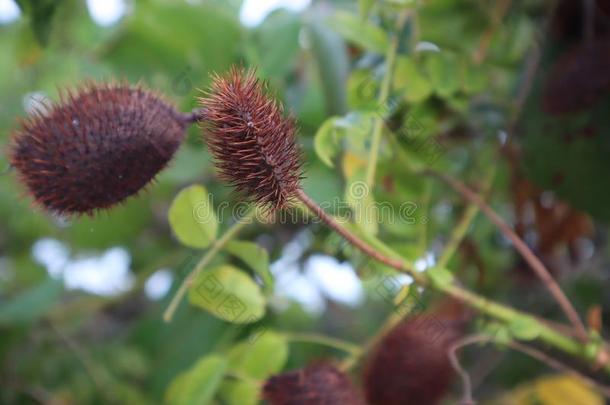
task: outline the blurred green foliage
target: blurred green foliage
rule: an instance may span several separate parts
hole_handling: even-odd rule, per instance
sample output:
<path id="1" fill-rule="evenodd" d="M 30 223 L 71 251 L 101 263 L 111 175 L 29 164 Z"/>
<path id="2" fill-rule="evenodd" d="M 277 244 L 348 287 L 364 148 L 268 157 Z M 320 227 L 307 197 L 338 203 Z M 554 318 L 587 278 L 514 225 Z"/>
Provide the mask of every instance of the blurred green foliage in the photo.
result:
<path id="1" fill-rule="evenodd" d="M 194 1 L 145 0 L 129 2 L 128 14 L 112 27 L 100 27 L 91 19 L 84 0 L 38 1 L 18 0 L 22 17 L 0 28 L 0 142 L 6 146 L 32 94 L 58 100 L 58 89 L 73 88 L 85 79 L 137 81 L 159 91 L 185 111 L 195 107 L 213 72 L 224 72 L 234 63 L 253 67 L 297 119 L 306 162 L 305 191 L 319 202 L 347 201 L 357 217 L 376 201 L 389 205 L 394 213 L 411 203 L 401 220 L 357 221 L 354 231 L 377 237 L 394 250 L 414 261 L 438 252 L 459 219 L 465 203 L 441 185 L 411 172 L 415 168 L 441 169 L 477 185 L 492 166 L 498 171 L 490 201 L 503 217 L 518 220 L 519 189 L 511 159 L 505 158 L 502 143 L 508 132 L 510 148 L 526 151 L 526 162 L 516 159 L 519 168 L 556 202 L 555 192 L 596 223 L 597 233 L 576 231 L 573 240 L 589 248 L 583 260 L 569 262 L 567 239 L 558 241 L 553 259 L 563 260 L 564 287 L 581 312 L 595 305 L 608 310 L 607 244 L 605 220 L 609 217 L 607 103 L 559 121 L 543 115 L 537 98 L 543 77 L 527 76 L 533 43 L 559 41 L 546 38 L 541 22 L 551 19 L 552 9 L 544 0 L 516 2 L 502 10 L 503 1 L 316 1 L 301 13 L 277 9 L 255 28 L 244 27 L 238 19 L 241 1 L 206 0 Z M 274 373 L 303 366 L 314 359 L 345 356 L 341 351 L 323 345 L 290 341 L 288 332 L 317 332 L 361 344 L 376 331 L 394 304 L 379 293 L 379 283 L 391 275 L 388 269 L 366 260 L 321 227 L 311 225 L 312 239 L 297 264 L 320 251 L 352 263 L 363 280 L 366 301 L 355 309 L 330 301 L 323 316 L 312 315 L 296 303 L 274 295 L 270 263 L 281 257 L 286 244 L 308 226 L 307 222 L 250 224 L 216 256 L 195 283 L 170 324 L 160 318 L 171 297 L 207 247 L 214 245 L 232 223 L 227 213 L 239 201 L 217 178 L 195 125 L 172 164 L 145 193 L 93 218 L 55 218 L 32 206 L 3 154 L 0 158 L 0 396 L 0 403 L 257 404 L 260 382 Z M 523 267 L 499 233 L 484 218 L 476 218 L 459 255 L 449 263 L 454 274 L 435 274 L 437 283 L 453 277 L 493 298 L 553 319 L 560 316 L 546 294 Z M 31 248 L 43 237 L 63 242 L 74 259 L 121 246 L 128 251 L 135 285 L 128 291 L 109 298 L 67 288 L 34 259 Z M 502 371 L 488 376 L 480 395 L 491 399 L 542 372 L 540 365 L 510 359 L 496 365 Z M 198 288 L 205 288 L 212 275 L 254 315 L 237 327 Z M 375 187 L 364 199 L 353 199 L 353 188 L 362 181 L 370 153 L 373 122 L 381 116 L 385 119 Z M 553 134 L 592 118 L 601 122 L 599 137 L 568 146 L 557 142 Z M 147 278 L 162 267 L 173 270 L 173 289 L 156 302 L 142 292 Z M 397 35 L 398 54 L 387 100 L 376 99 L 387 68 L 384 55 Z M 204 225 L 189 220 L 200 199 L 212 219 Z M 521 118 L 519 96 L 530 80 L 535 90 Z M 535 325 L 511 325 L 521 336 L 536 337 Z M 573 175 L 557 189 L 551 179 L 557 169 Z M 394 33 L 396 15 L 408 14 L 406 25 Z M 544 230 L 539 222 L 529 232 L 540 240 Z M 221 202 L 230 202 L 223 216 L 213 214 Z M 544 64 L 553 64 L 553 56 L 544 54 Z"/>

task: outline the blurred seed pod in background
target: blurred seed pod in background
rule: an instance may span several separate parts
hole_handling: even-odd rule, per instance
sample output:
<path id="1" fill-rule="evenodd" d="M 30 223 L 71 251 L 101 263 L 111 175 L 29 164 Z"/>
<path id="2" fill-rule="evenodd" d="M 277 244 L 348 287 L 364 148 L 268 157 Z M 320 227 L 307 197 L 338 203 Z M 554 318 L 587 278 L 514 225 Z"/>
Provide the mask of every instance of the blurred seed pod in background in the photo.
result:
<path id="1" fill-rule="evenodd" d="M 582 111 L 591 107 L 599 100 L 610 93 L 610 36 L 590 42 L 584 42 L 573 47 L 561 55 L 550 70 L 549 75 L 544 84 L 543 107 L 546 112 L 554 115 Z"/>
<path id="2" fill-rule="evenodd" d="M 38 205 L 53 213 L 64 215 L 77 214 L 92 214 L 98 210 L 110 208 L 142 190 L 170 161 L 183 140 L 187 123 L 184 116 L 177 112 L 174 107 L 159 96 L 140 87 L 132 87 L 125 83 L 113 84 L 88 83 L 74 91 L 66 91 L 61 94 L 60 102 L 49 106 L 47 111 L 39 110 L 23 121 L 13 135 L 9 153 L 11 163 L 17 170 L 18 176 Z"/>
<path id="3" fill-rule="evenodd" d="M 434 405 L 439 403 L 448 392 L 455 376 L 447 354 L 450 346 L 462 336 L 466 324 L 463 314 L 458 316 L 457 312 L 445 309 L 414 315 L 403 321 L 390 331 L 386 335 L 373 350 L 365 366 L 363 379 L 366 398 L 370 405 Z"/>
<path id="4" fill-rule="evenodd" d="M 263 386 L 263 398 L 272 405 L 361 405 L 365 404 L 360 394 L 345 374 L 330 364 L 322 363 L 311 365 L 303 369 L 270 377 Z"/>

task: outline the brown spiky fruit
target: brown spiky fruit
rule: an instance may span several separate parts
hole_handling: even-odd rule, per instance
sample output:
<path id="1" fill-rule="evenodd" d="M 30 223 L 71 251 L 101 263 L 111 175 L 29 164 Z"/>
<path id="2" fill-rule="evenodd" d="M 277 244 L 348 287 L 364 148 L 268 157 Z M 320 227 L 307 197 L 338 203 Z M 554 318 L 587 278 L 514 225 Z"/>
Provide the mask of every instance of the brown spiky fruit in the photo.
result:
<path id="1" fill-rule="evenodd" d="M 165 167 L 178 148 L 184 137 L 186 122 L 174 107 L 156 95 L 140 87 L 131 87 L 126 84 L 107 84 L 89 83 L 74 91 L 66 91 L 61 94 L 60 102 L 51 106 L 47 111 L 37 111 L 21 122 L 21 127 L 14 133 L 9 153 L 11 163 L 17 169 L 19 178 L 25 185 L 37 204 L 54 213 L 65 215 L 86 213 L 91 214 L 98 210 L 109 208 L 136 193 L 152 181 L 156 174 Z"/>
<path id="2" fill-rule="evenodd" d="M 295 142 L 295 124 L 293 119 L 284 115 L 283 108 L 269 95 L 265 84 L 257 78 L 254 71 L 234 67 L 228 74 L 221 76 L 214 76 L 210 91 L 199 100 L 206 113 L 206 120 L 204 124 L 206 142 L 214 158 L 222 179 L 232 184 L 241 196 L 272 209 L 283 208 L 290 204 L 299 185 L 302 173 L 300 151 Z"/>
<path id="3" fill-rule="evenodd" d="M 434 405 L 439 403 L 449 390 L 454 374 L 447 353 L 450 345 L 461 336 L 464 325 L 464 321 L 436 313 L 428 313 L 416 315 L 399 324 L 384 337 L 373 351 L 367 362 L 364 372 L 364 382 L 366 399 L 370 405 Z"/>
<path id="4" fill-rule="evenodd" d="M 347 376 L 330 364 L 320 363 L 295 371 L 273 376 L 267 380 L 263 388 L 263 398 L 272 405 L 364 405 L 364 401 Z"/>

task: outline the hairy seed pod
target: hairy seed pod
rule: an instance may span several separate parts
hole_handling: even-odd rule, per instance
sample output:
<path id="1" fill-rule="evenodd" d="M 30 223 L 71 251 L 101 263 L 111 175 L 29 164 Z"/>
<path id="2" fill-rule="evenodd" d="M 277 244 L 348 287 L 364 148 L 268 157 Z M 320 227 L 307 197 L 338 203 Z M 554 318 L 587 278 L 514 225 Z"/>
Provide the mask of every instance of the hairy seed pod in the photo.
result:
<path id="1" fill-rule="evenodd" d="M 460 336 L 464 323 L 436 314 L 430 313 L 416 315 L 399 324 L 384 337 L 371 354 L 364 371 L 364 380 L 366 399 L 372 405 L 434 405 L 439 403 L 448 391 L 454 375 L 448 356 L 448 349 Z"/>
<path id="2" fill-rule="evenodd" d="M 300 186 L 301 172 L 301 160 L 300 151 L 295 142 L 295 124 L 292 118 L 284 116 L 283 108 L 268 93 L 265 84 L 258 80 L 254 71 L 234 67 L 226 76 L 214 76 L 210 91 L 200 99 L 201 106 L 206 110 L 206 120 L 204 124 L 206 131 L 205 140 L 215 160 L 221 178 L 233 185 L 240 195 L 272 209 L 288 206 Z"/>
<path id="3" fill-rule="evenodd" d="M 364 401 L 347 376 L 330 364 L 322 363 L 309 366 L 303 369 L 274 376 L 268 379 L 263 388 L 263 398 L 272 405 L 364 405 Z"/>
<path id="4" fill-rule="evenodd" d="M 138 87 L 131 87 L 126 84 L 105 84 L 89 83 L 74 92 L 68 91 L 61 94 L 60 102 L 52 106 L 46 111 L 39 110 L 23 121 L 13 137 L 9 152 L 11 164 L 17 169 L 19 178 L 25 185 L 37 204 L 56 214 L 92 214 L 97 210 L 108 208 L 135 194 L 152 181 L 156 174 L 165 167 L 178 148 L 184 137 L 186 122 L 172 106 L 153 93 Z"/>

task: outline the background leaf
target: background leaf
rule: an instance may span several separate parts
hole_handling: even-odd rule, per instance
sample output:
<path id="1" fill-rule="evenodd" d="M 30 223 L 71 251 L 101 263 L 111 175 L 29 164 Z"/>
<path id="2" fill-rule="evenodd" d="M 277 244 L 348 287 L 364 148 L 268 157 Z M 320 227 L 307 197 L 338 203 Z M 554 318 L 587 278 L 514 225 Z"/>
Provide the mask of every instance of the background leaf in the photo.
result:
<path id="1" fill-rule="evenodd" d="M 387 36 L 383 30 L 367 21 L 360 18 L 354 14 L 346 12 L 337 12 L 329 19 L 327 24 L 339 33 L 347 40 L 356 44 L 364 49 L 379 53 L 384 55 L 389 43 Z"/>
<path id="2" fill-rule="evenodd" d="M 226 245 L 225 250 L 240 259 L 252 269 L 260 277 L 264 284 L 266 290 L 271 291 L 273 290 L 273 277 L 270 271 L 268 252 L 258 244 L 252 242 L 242 241 L 231 241 Z"/>
<path id="3" fill-rule="evenodd" d="M 233 347 L 228 355 L 229 363 L 229 369 L 236 371 L 257 380 L 262 380 L 280 372 L 286 363 L 289 351 L 287 339 L 282 335 L 270 330 L 263 330 L 256 334 L 255 342 L 247 341 L 239 344 Z"/>
<path id="4" fill-rule="evenodd" d="M 166 401 L 169 404 L 184 405 L 202 405 L 211 403 L 217 389 L 219 388 L 227 366 L 227 361 L 219 355 L 211 355 L 200 359 L 191 368 L 177 376 L 168 388 L 166 395 Z"/>
<path id="5" fill-rule="evenodd" d="M 168 216 L 170 224 L 174 233 L 181 243 L 196 248 L 206 248 L 216 237 L 218 225 L 216 216 L 211 201 L 210 195 L 203 186 L 195 185 L 182 190 L 175 198 L 169 210 Z"/>
<path id="6" fill-rule="evenodd" d="M 204 271 L 195 281 L 189 291 L 189 301 L 194 305 L 206 310 L 215 316 L 230 323 L 252 323 L 261 318 L 265 312 L 265 300 L 258 285 L 246 274 L 234 267 L 226 265 L 222 265 L 213 269 Z"/>

